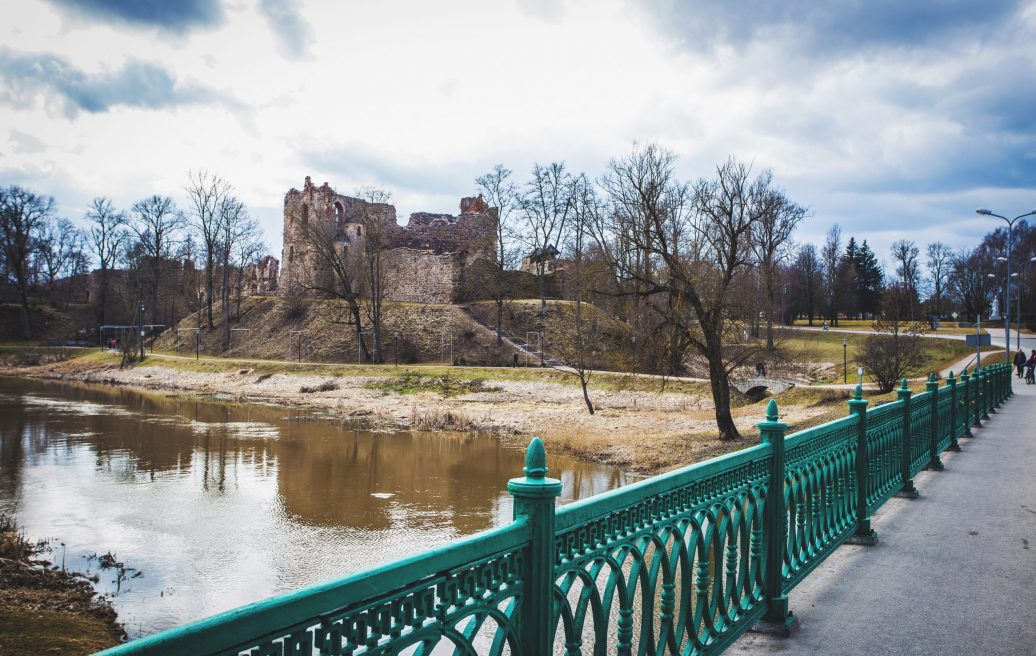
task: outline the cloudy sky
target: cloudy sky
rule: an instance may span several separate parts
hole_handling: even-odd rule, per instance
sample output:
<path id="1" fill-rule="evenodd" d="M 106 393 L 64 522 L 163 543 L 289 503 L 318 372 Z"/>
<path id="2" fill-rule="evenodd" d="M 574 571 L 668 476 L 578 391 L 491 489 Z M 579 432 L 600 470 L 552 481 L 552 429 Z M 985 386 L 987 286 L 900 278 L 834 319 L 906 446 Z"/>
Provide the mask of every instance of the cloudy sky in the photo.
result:
<path id="1" fill-rule="evenodd" d="M 473 193 L 473 178 L 500 161 L 523 178 L 533 163 L 560 160 L 595 177 L 636 142 L 655 141 L 679 154 L 681 176 L 695 180 L 731 154 L 773 171 L 779 184 L 813 213 L 797 237 L 818 242 L 831 223 L 871 242 L 886 260 L 888 244 L 902 237 L 968 247 L 997 224 L 973 214 L 977 206 L 1013 216 L 1036 208 L 1036 1 L 934 0 L 684 2 L 679 0 L 347 1 L 235 0 L 22 0 L 7 7 L 0 31 L 0 184 L 19 184 L 54 196 L 62 214 L 78 220 L 92 197 L 106 194 L 122 207 L 155 192 L 182 201 L 187 170 L 205 167 L 229 179 L 266 229 L 271 251 L 279 257 L 282 195 L 309 175 L 346 193 L 373 183 L 391 191 L 401 218 L 414 211 L 456 212 L 459 197 Z"/>

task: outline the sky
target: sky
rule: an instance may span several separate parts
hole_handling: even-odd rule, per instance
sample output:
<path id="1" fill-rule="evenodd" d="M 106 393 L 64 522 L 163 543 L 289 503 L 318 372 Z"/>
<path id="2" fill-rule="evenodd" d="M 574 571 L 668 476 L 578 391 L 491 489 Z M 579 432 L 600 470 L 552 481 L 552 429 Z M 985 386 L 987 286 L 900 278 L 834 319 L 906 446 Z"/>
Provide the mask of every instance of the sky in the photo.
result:
<path id="1" fill-rule="evenodd" d="M 54 197 L 60 214 L 79 221 L 94 196 L 108 196 L 122 209 L 150 194 L 170 195 L 184 208 L 187 171 L 204 168 L 226 177 L 264 227 L 271 253 L 280 257 L 283 196 L 308 176 L 345 194 L 371 184 L 388 189 L 401 219 L 416 211 L 457 213 L 460 197 L 475 194 L 474 178 L 502 162 L 523 183 L 533 164 L 561 160 L 594 178 L 638 143 L 656 142 L 678 154 L 678 174 L 689 182 L 711 174 L 729 155 L 752 163 L 755 170 L 773 169 L 776 183 L 810 212 L 795 238 L 819 243 L 832 223 L 869 244 L 885 262 L 893 240 L 942 241 L 957 249 L 974 245 L 999 222 L 974 214 L 979 206 L 1012 217 L 1036 207 L 1036 1 L 896 0 L 695 2 L 675 0 L 347 1 L 233 0 L 21 0 L 7 4 L 0 30 L 0 185 L 17 184 Z"/>

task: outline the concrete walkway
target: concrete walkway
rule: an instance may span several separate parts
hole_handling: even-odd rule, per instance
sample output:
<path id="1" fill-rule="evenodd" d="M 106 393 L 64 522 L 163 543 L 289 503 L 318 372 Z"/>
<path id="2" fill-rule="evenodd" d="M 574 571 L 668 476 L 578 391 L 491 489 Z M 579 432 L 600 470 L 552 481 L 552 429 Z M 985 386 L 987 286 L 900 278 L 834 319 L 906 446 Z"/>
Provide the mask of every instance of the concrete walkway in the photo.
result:
<path id="1" fill-rule="evenodd" d="M 787 640 L 749 632 L 724 654 L 880 655 L 911 656 L 953 654 L 1001 656 L 1036 654 L 1036 388 L 1015 379 L 1014 393 L 971 439 L 961 439 L 962 453 L 943 453 L 944 472 L 921 472 L 914 481 L 922 496 L 915 500 L 893 498 L 875 515 L 873 523 L 881 541 L 874 547 L 843 545 L 790 593 L 790 607 L 799 618 L 800 630 Z"/>

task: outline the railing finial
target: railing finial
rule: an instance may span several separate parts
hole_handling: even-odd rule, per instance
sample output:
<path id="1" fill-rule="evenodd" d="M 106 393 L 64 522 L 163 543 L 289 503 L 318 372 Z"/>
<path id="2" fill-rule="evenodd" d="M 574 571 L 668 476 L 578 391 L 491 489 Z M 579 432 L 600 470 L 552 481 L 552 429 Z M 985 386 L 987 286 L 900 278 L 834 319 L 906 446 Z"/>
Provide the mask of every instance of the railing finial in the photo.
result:
<path id="1" fill-rule="evenodd" d="M 935 372 L 931 372 L 928 378 L 928 382 L 936 382 L 936 379 Z"/>
<path id="2" fill-rule="evenodd" d="M 534 479 L 544 479 L 548 471 L 546 460 L 545 449 L 542 440 L 538 437 L 534 437 L 531 442 L 527 450 L 525 464 L 523 470 L 527 478 Z"/>
<path id="3" fill-rule="evenodd" d="M 766 417 L 767 421 L 775 422 L 779 420 L 779 416 L 778 407 L 777 403 L 775 399 L 771 399 L 767 406 L 766 413 Z"/>
<path id="4" fill-rule="evenodd" d="M 908 382 L 906 377 L 903 377 L 901 383 L 901 389 L 905 389 L 903 390 L 909 389 L 909 387 Z"/>
<path id="5" fill-rule="evenodd" d="M 861 400 L 863 396 L 862 384 L 857 384 L 854 388 L 853 395 L 854 400 Z"/>

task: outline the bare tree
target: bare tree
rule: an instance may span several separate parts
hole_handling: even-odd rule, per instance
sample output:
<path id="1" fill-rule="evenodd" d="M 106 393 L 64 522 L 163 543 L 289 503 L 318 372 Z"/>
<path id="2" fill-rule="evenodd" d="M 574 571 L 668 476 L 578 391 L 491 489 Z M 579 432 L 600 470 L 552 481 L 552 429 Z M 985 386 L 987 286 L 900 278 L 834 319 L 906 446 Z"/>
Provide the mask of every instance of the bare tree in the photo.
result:
<path id="1" fill-rule="evenodd" d="M 29 276 L 28 265 L 38 240 L 47 224 L 53 218 L 53 197 L 42 196 L 18 186 L 0 187 L 0 241 L 8 275 L 13 277 L 18 292 L 21 309 L 24 336 L 27 340 L 32 338 L 32 334 L 29 311 L 28 292 Z"/>
<path id="2" fill-rule="evenodd" d="M 38 258 L 42 275 L 46 284 L 51 287 L 61 278 L 83 274 L 89 269 L 85 253 L 85 238 L 82 231 L 65 218 L 61 218 L 54 222 L 47 222 L 39 238 Z"/>
<path id="3" fill-rule="evenodd" d="M 203 169 L 188 172 L 188 181 L 185 189 L 191 205 L 192 226 L 199 235 L 205 263 L 205 299 L 208 326 L 210 330 L 214 328 L 213 315 L 213 306 L 215 294 L 215 268 L 219 259 L 220 241 L 222 230 L 220 222 L 223 216 L 220 210 L 225 198 L 231 195 L 232 187 L 226 180 L 216 174 Z"/>
<path id="4" fill-rule="evenodd" d="M 890 252 L 896 263 L 896 272 L 899 277 L 900 282 L 911 301 L 909 305 L 909 319 L 913 321 L 918 298 L 918 292 L 920 279 L 919 266 L 919 249 L 913 241 L 907 240 L 897 240 L 891 246 Z"/>
<path id="5" fill-rule="evenodd" d="M 950 275 L 948 281 L 951 292 L 962 306 L 966 314 L 976 320 L 990 312 L 994 293 L 994 284 L 988 277 L 994 256 L 982 245 L 970 251 L 963 250 L 953 258 Z"/>
<path id="6" fill-rule="evenodd" d="M 181 230 L 186 226 L 186 218 L 176 207 L 171 198 L 153 195 L 135 203 L 132 207 L 133 216 L 129 226 L 136 236 L 143 258 L 147 261 L 150 272 L 150 314 L 152 323 L 159 322 L 159 292 L 162 288 L 162 276 L 164 268 L 171 259 L 179 239 Z"/>
<path id="7" fill-rule="evenodd" d="M 941 242 L 933 242 L 927 246 L 927 262 L 932 292 L 929 305 L 932 322 L 942 316 L 942 308 L 949 276 L 952 268 L 953 254 L 949 246 Z"/>
<path id="8" fill-rule="evenodd" d="M 258 267 L 259 263 L 268 253 L 259 225 L 256 223 L 253 230 L 238 239 L 232 251 L 231 266 L 236 275 L 236 289 L 235 318 L 239 320 L 241 313 L 241 303 L 244 287 L 244 273 L 251 267 Z"/>
<path id="9" fill-rule="evenodd" d="M 897 382 L 909 372 L 925 364 L 925 354 L 922 341 L 925 325 L 907 318 L 913 309 L 914 299 L 913 293 L 903 282 L 889 287 L 884 297 L 881 317 L 875 323 L 875 333 L 866 337 L 857 360 L 873 376 L 881 394 L 893 390 Z"/>
<path id="10" fill-rule="evenodd" d="M 837 325 L 838 315 L 840 308 L 841 277 L 839 264 L 842 250 L 841 243 L 841 227 L 837 224 L 833 224 L 828 231 L 821 252 L 821 261 L 823 269 L 824 288 L 824 298 L 827 316 L 832 325 Z"/>
<path id="11" fill-rule="evenodd" d="M 98 261 L 97 299 L 97 310 L 98 324 L 104 324 L 110 284 L 110 273 L 120 256 L 126 241 L 126 217 L 124 213 L 114 209 L 110 199 L 103 197 L 98 197 L 93 200 L 85 217 L 90 225 L 88 232 L 88 244 Z"/>
<path id="12" fill-rule="evenodd" d="M 363 304 L 371 329 L 373 348 L 373 363 L 384 363 L 382 332 L 382 309 L 386 286 L 386 275 L 384 256 L 394 225 L 389 225 L 383 214 L 384 206 L 389 204 L 391 197 L 389 191 L 376 187 L 366 187 L 357 191 L 357 196 L 365 201 L 361 217 L 364 232 L 360 254 L 364 285 Z"/>
<path id="13" fill-rule="evenodd" d="M 572 260 L 571 279 L 572 291 L 574 298 L 575 358 L 571 366 L 579 380 L 585 404 L 590 415 L 594 415 L 595 410 L 588 393 L 588 384 L 592 374 L 588 361 L 589 352 L 593 349 L 595 338 L 592 328 L 586 324 L 583 314 L 585 296 L 589 291 L 588 286 L 587 257 L 589 248 L 592 243 L 592 228 L 599 223 L 599 205 L 593 186 L 583 173 L 573 178 L 570 193 L 573 200 L 573 222 L 568 246 L 568 250 Z"/>
<path id="14" fill-rule="evenodd" d="M 792 277 L 795 287 L 796 299 L 806 313 L 808 325 L 812 326 L 819 304 L 823 281 L 823 274 L 820 260 L 815 245 L 807 243 L 801 246 L 796 257 L 792 270 Z"/>
<path id="15" fill-rule="evenodd" d="M 571 177 L 563 162 L 553 162 L 545 167 L 534 163 L 531 178 L 520 198 L 520 209 L 525 227 L 524 236 L 527 244 L 531 249 L 530 257 L 535 265 L 541 303 L 540 314 L 545 317 L 547 311 L 546 296 L 546 269 L 550 260 L 560 253 L 559 246 L 565 239 L 572 216 L 574 200 L 571 195 Z"/>
<path id="16" fill-rule="evenodd" d="M 223 350 L 229 350 L 231 342 L 231 282 L 233 257 L 241 245 L 255 240 L 261 232 L 258 224 L 248 213 L 243 203 L 231 194 L 223 197 L 219 205 L 217 222 L 219 226 L 218 246 L 219 262 L 221 270 L 221 283 L 220 288 L 224 330 L 223 341 Z"/>
<path id="17" fill-rule="evenodd" d="M 477 177 L 475 181 L 489 206 L 495 208 L 497 214 L 495 264 L 492 279 L 488 281 L 488 291 L 496 306 L 496 342 L 498 346 L 502 345 L 502 329 L 504 306 L 510 294 L 510 286 L 506 274 L 507 269 L 514 264 L 515 252 L 511 244 L 514 238 L 515 228 L 513 224 L 512 214 L 518 203 L 518 188 L 511 179 L 512 171 L 497 163 L 492 171 Z"/>
<path id="18" fill-rule="evenodd" d="M 774 350 L 773 320 L 781 278 L 781 269 L 788 259 L 793 248 L 792 236 L 796 227 L 806 215 L 806 209 L 793 202 L 781 190 L 770 188 L 764 203 L 765 209 L 759 221 L 754 225 L 752 237 L 752 249 L 763 278 L 764 306 L 766 321 L 766 347 L 769 352 Z M 758 177 L 758 184 L 767 187 L 772 187 L 772 171 L 765 171 Z"/>
<path id="19" fill-rule="evenodd" d="M 364 272 L 354 247 L 350 248 L 350 239 L 357 238 L 339 234 L 336 222 L 318 221 L 304 222 L 297 216 L 292 219 L 299 226 L 303 252 L 296 254 L 300 261 L 306 264 L 300 269 L 305 272 L 299 279 L 288 281 L 287 298 L 297 311 L 301 311 L 303 300 L 298 290 L 314 291 L 346 303 L 363 361 L 370 360 L 371 354 L 363 337 L 363 318 L 366 313 L 361 307 L 361 291 L 363 286 Z"/>
<path id="20" fill-rule="evenodd" d="M 611 163 L 611 180 L 606 186 L 614 204 L 596 237 L 613 266 L 622 267 L 626 259 L 617 257 L 616 247 L 629 245 L 642 251 L 640 271 L 624 270 L 621 275 L 638 277 L 637 293 L 647 298 L 653 311 L 680 330 L 689 345 L 698 351 L 707 361 L 720 439 L 736 439 L 739 435 L 730 410 L 729 373 L 742 363 L 743 353 L 730 363 L 725 360 L 724 346 L 732 290 L 750 269 L 751 235 L 766 209 L 767 180 L 751 179 L 750 166 L 732 159 L 717 167 L 715 178 L 699 180 L 690 194 L 687 186 L 677 181 L 674 174 L 675 155 L 654 145 L 636 148 L 630 156 Z M 638 205 L 631 205 L 632 198 L 641 198 Z"/>

